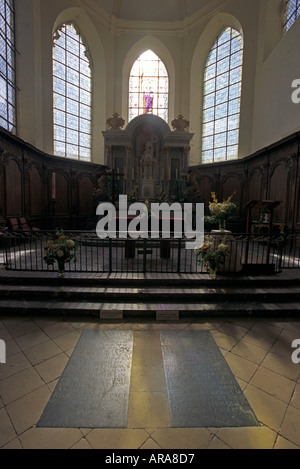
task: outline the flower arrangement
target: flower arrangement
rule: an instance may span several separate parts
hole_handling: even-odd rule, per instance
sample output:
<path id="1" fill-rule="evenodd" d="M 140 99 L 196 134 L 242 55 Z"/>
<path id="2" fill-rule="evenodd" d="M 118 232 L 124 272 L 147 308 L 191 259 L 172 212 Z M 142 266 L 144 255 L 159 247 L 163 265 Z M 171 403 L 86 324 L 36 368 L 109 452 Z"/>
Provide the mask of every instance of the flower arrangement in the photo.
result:
<path id="1" fill-rule="evenodd" d="M 75 263 L 76 261 L 75 253 L 79 246 L 79 243 L 69 238 L 65 235 L 63 231 L 57 231 L 54 236 L 52 240 L 48 241 L 45 247 L 45 253 L 44 260 L 48 265 L 52 265 L 56 262 L 58 263 L 59 277 L 63 277 L 65 265 L 66 262 L 69 262 L 73 259 Z"/>
<path id="2" fill-rule="evenodd" d="M 169 200 L 168 195 L 165 193 L 167 192 L 161 191 L 157 199 L 158 204 L 159 203 L 168 202 Z"/>
<path id="3" fill-rule="evenodd" d="M 136 202 L 137 198 L 137 193 L 136 189 L 133 189 L 129 195 L 128 196 L 128 200 L 133 203 Z"/>
<path id="4" fill-rule="evenodd" d="M 211 216 L 206 217 L 205 220 L 210 223 L 215 224 L 219 223 L 219 229 L 224 230 L 225 228 L 226 220 L 233 214 L 237 207 L 237 205 L 231 201 L 236 193 L 236 190 L 232 195 L 227 198 L 229 199 L 222 201 L 224 202 L 219 202 L 216 196 L 215 192 L 211 192 L 212 200 L 209 204 L 209 209 Z"/>
<path id="5" fill-rule="evenodd" d="M 211 236 L 207 236 L 202 246 L 195 249 L 196 254 L 199 258 L 198 263 L 204 263 L 205 268 L 214 276 L 217 270 L 219 270 L 222 265 L 224 265 L 229 251 L 228 245 L 226 244 L 226 240 L 224 239 L 217 245 L 218 241 Z"/>

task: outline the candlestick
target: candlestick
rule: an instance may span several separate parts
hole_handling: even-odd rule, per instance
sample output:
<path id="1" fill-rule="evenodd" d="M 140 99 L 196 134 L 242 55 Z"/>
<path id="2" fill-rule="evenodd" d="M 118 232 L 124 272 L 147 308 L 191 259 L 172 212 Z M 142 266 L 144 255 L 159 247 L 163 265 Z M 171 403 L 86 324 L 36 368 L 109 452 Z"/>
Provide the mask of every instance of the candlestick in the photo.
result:
<path id="1" fill-rule="evenodd" d="M 56 199 L 56 173 L 53 172 L 52 175 L 52 199 Z"/>

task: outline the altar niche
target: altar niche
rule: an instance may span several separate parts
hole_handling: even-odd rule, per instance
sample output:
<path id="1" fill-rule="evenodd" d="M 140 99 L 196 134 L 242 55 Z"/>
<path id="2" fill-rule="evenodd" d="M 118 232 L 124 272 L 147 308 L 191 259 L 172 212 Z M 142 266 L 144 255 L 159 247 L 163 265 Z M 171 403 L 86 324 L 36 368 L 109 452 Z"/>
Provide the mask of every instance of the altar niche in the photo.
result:
<path id="1" fill-rule="evenodd" d="M 171 130 L 168 124 L 158 116 L 146 114 L 137 117 L 130 122 L 124 130 L 117 126 L 112 126 L 107 130 L 102 132 L 105 140 L 105 164 L 110 170 L 114 169 L 123 176 L 119 178 L 119 193 L 128 195 L 130 197 L 133 193 L 135 199 L 143 201 L 147 200 L 152 201 L 156 200 L 163 194 L 170 195 L 172 187 L 172 182 L 179 179 L 181 175 L 188 174 L 190 143 L 193 135 L 186 130 Z"/>

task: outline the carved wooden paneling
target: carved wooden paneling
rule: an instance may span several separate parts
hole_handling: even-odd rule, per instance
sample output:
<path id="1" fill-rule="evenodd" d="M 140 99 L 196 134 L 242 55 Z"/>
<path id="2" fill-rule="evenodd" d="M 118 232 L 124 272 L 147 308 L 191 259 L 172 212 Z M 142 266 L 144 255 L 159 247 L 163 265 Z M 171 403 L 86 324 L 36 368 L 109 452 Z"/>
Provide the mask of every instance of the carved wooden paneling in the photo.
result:
<path id="1" fill-rule="evenodd" d="M 87 220 L 95 215 L 93 192 L 97 185 L 97 180 L 105 168 L 103 166 L 50 156 L 43 153 L 1 129 L 0 134 L 0 222 L 10 217 L 26 216 L 30 224 L 32 218 L 35 225 L 48 229 L 51 224 L 51 173 L 56 172 L 56 201 L 55 214 L 61 228 L 85 229 Z M 212 191 L 216 191 L 218 198 L 226 197 L 237 189 L 236 201 L 242 209 L 247 201 L 253 199 L 273 199 L 280 200 L 281 204 L 275 212 L 275 221 L 286 223 L 290 229 L 300 229 L 300 153 L 300 133 L 296 133 L 245 159 L 232 162 L 198 166 L 190 169 L 198 185 L 199 200 L 205 201 L 207 209 Z M 242 225 L 246 213 L 242 210 L 238 222 Z"/>
<path id="2" fill-rule="evenodd" d="M 202 177 L 204 178 L 197 179 L 198 184 L 199 196 L 202 202 L 204 202 L 205 206 L 205 207 L 206 212 L 208 208 L 208 204 L 211 199 L 211 193 L 215 190 L 214 187 L 214 181 L 212 177 Z"/>
<path id="3" fill-rule="evenodd" d="M 300 229 L 300 151 L 300 134 L 297 133 L 255 154 L 235 162 L 193 167 L 192 172 L 200 183 L 200 188 L 204 178 L 208 181 L 214 181 L 212 190 L 216 191 L 218 199 L 225 198 L 237 189 L 235 201 L 240 207 L 240 217 L 241 227 L 244 222 L 246 215 L 244 207 L 249 200 L 279 200 L 282 204 L 274 211 L 274 222 L 283 223 L 290 229 Z M 220 177 L 215 177 L 218 170 Z M 204 189 L 201 188 L 201 195 Z"/>
<path id="4" fill-rule="evenodd" d="M 93 207 L 93 203 L 94 203 L 93 199 L 94 185 L 90 178 L 86 176 L 82 177 L 79 181 L 78 198 L 78 214 L 82 216 L 83 215 L 89 215 L 91 212 L 91 207 Z"/>
<path id="5" fill-rule="evenodd" d="M 274 210 L 274 215 L 275 219 L 279 222 L 286 223 L 288 222 L 288 214 L 290 198 L 289 197 L 289 187 L 288 182 L 289 178 L 289 174 L 287 165 L 283 161 L 275 166 L 271 172 L 270 176 L 269 189 L 269 200 L 276 200 L 281 202 L 279 206 Z"/>
<path id="6" fill-rule="evenodd" d="M 13 217 L 21 217 L 23 214 L 23 197 L 22 199 L 23 191 L 22 175 L 21 170 L 20 163 L 11 157 L 8 157 L 6 161 L 5 168 L 5 179 L 6 201 L 6 213 L 8 218 Z"/>
<path id="7" fill-rule="evenodd" d="M 250 200 L 260 200 L 264 198 L 262 189 L 263 183 L 263 176 L 261 168 L 258 168 L 250 172 L 249 176 L 248 185 L 248 194 L 247 199 Z"/>
<path id="8" fill-rule="evenodd" d="M 226 199 L 235 192 L 236 193 L 234 196 L 233 201 L 237 201 L 241 202 L 243 199 L 243 176 L 242 172 L 237 174 L 230 174 L 226 176 L 228 177 L 223 178 L 222 192 L 223 198 L 224 199 Z M 241 205 L 240 202 L 239 205 Z"/>
<path id="9" fill-rule="evenodd" d="M 296 229 L 300 230 L 300 174 L 299 174 L 298 173 L 297 184 L 296 198 L 295 209 L 295 219 Z M 299 172 L 300 173 L 300 170 Z"/>
<path id="10" fill-rule="evenodd" d="M 70 213 L 69 187 L 68 180 L 66 176 L 66 175 L 60 173 L 56 173 L 56 212 L 57 216 L 58 214 L 65 215 Z"/>
<path id="11" fill-rule="evenodd" d="M 43 198 L 44 200 L 43 180 L 42 175 L 36 166 L 32 166 L 29 173 L 29 188 L 30 206 L 30 216 L 35 217 L 43 217 Z"/>

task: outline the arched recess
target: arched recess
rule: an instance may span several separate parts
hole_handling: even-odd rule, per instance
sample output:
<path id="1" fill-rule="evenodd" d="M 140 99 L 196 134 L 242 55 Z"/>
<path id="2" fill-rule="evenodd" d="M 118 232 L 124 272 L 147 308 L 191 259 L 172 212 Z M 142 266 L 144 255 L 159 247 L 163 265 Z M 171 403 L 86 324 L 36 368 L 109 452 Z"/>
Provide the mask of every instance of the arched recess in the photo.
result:
<path id="1" fill-rule="evenodd" d="M 129 91 L 129 78 L 131 69 L 134 63 L 142 53 L 150 49 L 163 61 L 168 73 L 169 79 L 169 103 L 168 120 L 169 124 L 174 118 L 175 94 L 175 66 L 171 55 L 166 46 L 159 40 L 151 35 L 147 35 L 136 43 L 134 45 L 129 51 L 124 61 L 122 73 L 122 116 L 127 124 L 128 123 Z"/>
<path id="2" fill-rule="evenodd" d="M 191 142 L 191 164 L 196 165 L 200 163 L 201 159 L 202 120 L 203 104 L 203 93 L 204 73 L 207 59 L 212 47 L 220 33 L 227 27 L 231 27 L 235 29 L 243 36 L 243 31 L 240 22 L 232 15 L 225 13 L 219 13 L 214 16 L 204 29 L 199 39 L 194 52 L 191 68 L 190 103 L 190 132 L 195 134 Z"/>
<path id="3" fill-rule="evenodd" d="M 63 10 L 57 17 L 53 26 L 52 35 L 62 25 L 68 23 L 72 23 L 76 25 L 85 44 L 89 53 L 92 70 L 92 127 L 91 131 L 92 137 L 92 162 L 99 163 L 103 163 L 104 159 L 104 144 L 100 129 L 104 129 L 106 124 L 106 63 L 104 49 L 98 32 L 91 20 L 85 11 L 80 8 L 75 7 Z M 52 129 L 53 127 L 53 115 L 52 117 Z M 50 88 L 52 91 L 52 82 Z M 52 140 L 53 142 L 53 133 Z"/>

